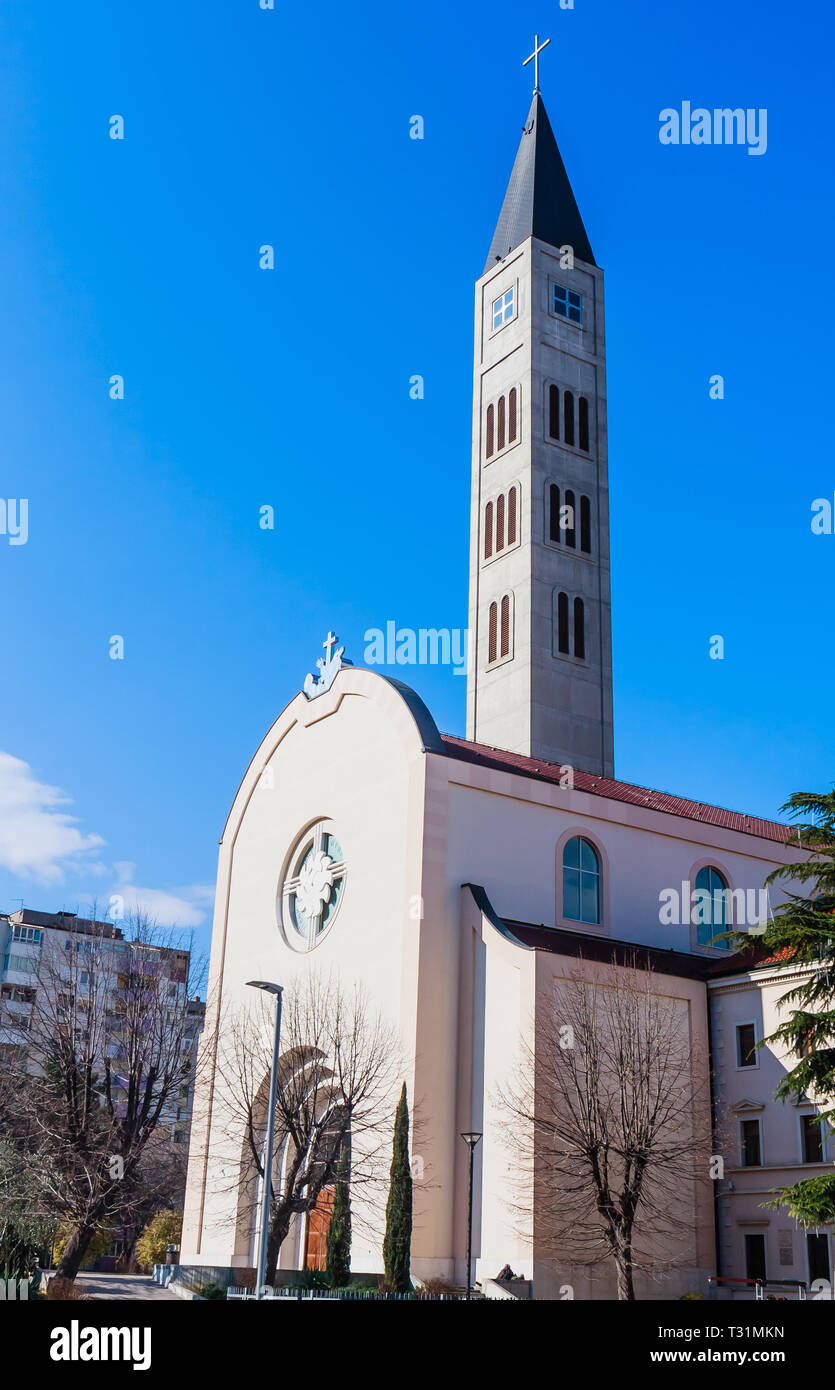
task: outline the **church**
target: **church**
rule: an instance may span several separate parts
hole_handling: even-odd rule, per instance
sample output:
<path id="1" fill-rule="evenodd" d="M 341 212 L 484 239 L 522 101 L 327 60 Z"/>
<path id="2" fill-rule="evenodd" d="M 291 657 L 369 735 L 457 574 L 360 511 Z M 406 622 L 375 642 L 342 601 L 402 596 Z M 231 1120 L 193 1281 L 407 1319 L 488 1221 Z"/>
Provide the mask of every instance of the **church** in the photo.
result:
<path id="1" fill-rule="evenodd" d="M 706 1290 L 710 1276 L 809 1275 L 799 1231 L 787 1262 L 786 1217 L 763 1211 L 764 1193 L 806 1161 L 772 1103 L 776 1078 L 751 1058 L 765 1019 L 758 974 L 769 966 L 741 966 L 714 935 L 743 919 L 771 869 L 797 856 L 788 827 L 614 779 L 604 283 L 537 84 L 475 300 L 466 739 L 442 734 L 419 695 L 396 680 L 349 663 L 331 633 L 317 667 L 270 727 L 243 777 L 220 841 L 203 1066 L 195 1098 L 181 1264 L 235 1283 L 235 1271 L 256 1264 L 257 1206 L 229 1182 L 245 1146 L 221 1118 L 223 1078 L 216 1059 L 228 1010 L 245 1007 L 253 979 L 291 986 L 313 970 L 356 982 L 398 1032 L 407 1094 L 415 1116 L 412 1276 L 466 1283 L 470 1152 L 461 1135 L 474 1133 L 472 1275 L 483 1287 L 509 1264 L 534 1298 L 615 1298 L 614 1270 L 570 1259 L 539 1214 L 536 1161 L 529 1198 L 521 1201 L 497 1098 L 537 1053 L 540 1024 L 564 985 L 628 969 L 646 972 L 687 1042 L 694 1119 L 709 1122 L 709 1091 L 727 1100 L 729 1129 L 717 1180 L 681 1184 L 675 1257 L 636 1281 L 637 1297 L 674 1298 Z M 312 1215 L 299 1212 L 280 1251 L 279 1272 L 287 1277 L 312 1263 Z M 351 1269 L 361 1276 L 382 1271 L 381 1236 L 355 1219 Z M 721 905 L 714 914 L 690 913 L 692 890 Z M 680 897 L 679 913 L 661 909 Z"/>

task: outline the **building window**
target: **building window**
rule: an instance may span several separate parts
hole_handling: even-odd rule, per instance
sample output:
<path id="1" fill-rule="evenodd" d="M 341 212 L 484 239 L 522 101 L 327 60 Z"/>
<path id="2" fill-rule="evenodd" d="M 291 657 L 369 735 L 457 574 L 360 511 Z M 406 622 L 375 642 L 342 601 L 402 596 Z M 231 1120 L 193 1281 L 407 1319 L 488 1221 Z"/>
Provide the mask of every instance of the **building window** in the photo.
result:
<path id="1" fill-rule="evenodd" d="M 498 402 L 497 417 L 497 452 L 500 452 L 505 446 L 505 417 L 506 413 L 505 402 L 505 397 L 501 396 Z"/>
<path id="2" fill-rule="evenodd" d="M 559 426 L 560 414 L 560 393 L 559 388 L 555 385 L 551 385 L 549 389 L 549 438 L 559 441 L 560 437 L 560 430 Z"/>
<path id="3" fill-rule="evenodd" d="M 556 596 L 557 650 L 559 654 L 572 655 L 579 660 L 585 660 L 586 656 L 585 602 L 577 596 L 572 602 L 566 592 L 557 592 Z M 569 623 L 573 617 L 573 644 Z"/>
<path id="4" fill-rule="evenodd" d="M 737 1067 L 744 1068 L 757 1067 L 758 1063 L 756 1044 L 756 1035 L 754 1022 L 736 1025 L 736 1043 Z"/>
<path id="5" fill-rule="evenodd" d="M 508 442 L 511 443 L 515 442 L 517 434 L 517 390 L 514 386 L 509 393 L 508 400 Z"/>
<path id="6" fill-rule="evenodd" d="M 696 905 L 696 939 L 699 946 L 711 944 L 729 950 L 729 942 L 711 942 L 712 937 L 726 930 L 728 926 L 726 908 L 726 898 L 727 882 L 716 868 L 709 866 L 699 870 L 696 879 L 696 890 L 697 894 Z"/>
<path id="7" fill-rule="evenodd" d="M 507 538 L 507 543 L 509 547 L 516 544 L 517 536 L 517 503 L 518 489 L 512 486 L 508 494 Z"/>
<path id="8" fill-rule="evenodd" d="M 760 1122 L 757 1118 L 740 1121 L 741 1149 L 741 1158 L 742 1166 L 747 1167 L 761 1166 L 762 1161 L 761 1152 L 761 1139 Z"/>
<path id="9" fill-rule="evenodd" d="M 564 405 L 564 438 L 566 445 L 573 447 L 575 443 L 574 414 L 574 395 L 569 391 L 565 391 L 563 399 Z"/>
<path id="10" fill-rule="evenodd" d="M 484 558 L 487 560 L 516 544 L 518 536 L 518 485 L 514 484 L 506 493 L 500 494 L 498 498 L 486 504 L 484 522 Z"/>
<path id="11" fill-rule="evenodd" d="M 512 596 L 506 593 L 501 599 L 490 604 L 488 623 L 488 664 L 508 658 L 512 655 Z"/>
<path id="12" fill-rule="evenodd" d="M 496 454 L 518 441 L 520 430 L 520 393 L 518 387 L 512 387 L 509 392 L 488 405 L 486 413 L 485 440 L 485 457 L 488 461 Z"/>
<path id="13" fill-rule="evenodd" d="M 582 495 L 580 502 L 580 547 L 582 552 L 589 554 L 591 551 L 591 515 L 590 500 L 588 496 Z"/>
<path id="14" fill-rule="evenodd" d="M 814 1115 L 803 1115 L 801 1119 L 803 1154 L 803 1163 L 824 1163 L 824 1149 L 822 1125 L 818 1121 L 818 1117 Z"/>
<path id="15" fill-rule="evenodd" d="M 559 592 L 557 605 L 558 611 L 558 651 L 563 654 L 570 655 L 569 636 L 569 615 L 568 596 L 563 592 Z"/>
<path id="16" fill-rule="evenodd" d="M 594 925 L 600 925 L 600 860 L 594 847 L 585 837 L 575 836 L 566 841 L 563 853 L 563 916 L 567 919 Z"/>
<path id="17" fill-rule="evenodd" d="M 744 1234 L 746 1278 L 766 1280 L 766 1267 L 765 1236 L 761 1234 Z"/>
<path id="18" fill-rule="evenodd" d="M 313 949 L 332 923 L 343 897 L 347 868 L 342 848 L 335 835 L 330 832 L 323 821 L 307 832 L 292 857 L 281 891 L 282 919 L 294 944 L 304 943 L 303 949 Z"/>
<path id="19" fill-rule="evenodd" d="M 40 944 L 42 937 L 42 931 L 39 929 L 21 926 L 13 926 L 11 937 L 12 941 L 19 942 L 29 942 L 35 944 Z"/>
<path id="20" fill-rule="evenodd" d="M 510 653 L 511 631 L 511 601 L 509 595 L 504 595 L 501 601 L 501 633 L 500 654 L 502 658 L 507 657 Z"/>
<path id="21" fill-rule="evenodd" d="M 556 314 L 578 324 L 582 324 L 582 296 L 578 293 L 558 284 L 553 285 L 553 309 Z"/>
<path id="22" fill-rule="evenodd" d="M 495 450 L 495 408 L 493 404 L 490 404 L 487 409 L 486 424 L 486 458 L 491 458 Z"/>
<path id="23" fill-rule="evenodd" d="M 551 484 L 549 490 L 549 537 L 552 542 L 559 543 L 560 539 L 560 490 L 557 485 Z"/>
<path id="24" fill-rule="evenodd" d="M 485 560 L 489 560 L 493 552 L 493 503 L 489 501 L 485 508 Z"/>
<path id="25" fill-rule="evenodd" d="M 809 1280 L 810 1285 L 818 1280 L 824 1280 L 829 1284 L 831 1280 L 831 1268 L 829 1254 L 828 1237 L 826 1233 L 807 1233 L 806 1238 Z"/>
<path id="26" fill-rule="evenodd" d="M 582 396 L 579 398 L 578 413 L 579 435 L 579 448 L 584 451 L 589 452 L 589 403 L 586 397 Z"/>
<path id="27" fill-rule="evenodd" d="M 584 605 L 583 601 L 580 597 L 574 599 L 574 656 L 581 660 L 585 660 L 585 638 Z"/>
<path id="28" fill-rule="evenodd" d="M 493 301 L 492 308 L 492 322 L 494 331 L 501 327 L 514 317 L 515 309 L 515 286 Z"/>
<path id="29" fill-rule="evenodd" d="M 564 538 L 566 545 L 572 548 L 576 548 L 575 511 L 576 502 L 574 490 L 567 489 L 565 493 Z"/>

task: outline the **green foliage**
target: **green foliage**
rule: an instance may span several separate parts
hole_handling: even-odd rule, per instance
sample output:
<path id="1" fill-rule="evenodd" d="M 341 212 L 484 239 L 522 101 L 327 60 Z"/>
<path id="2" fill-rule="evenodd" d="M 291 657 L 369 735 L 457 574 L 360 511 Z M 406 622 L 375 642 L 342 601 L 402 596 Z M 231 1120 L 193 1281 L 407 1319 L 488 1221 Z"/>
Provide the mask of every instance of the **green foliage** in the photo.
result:
<path id="1" fill-rule="evenodd" d="M 350 1154 L 347 1145 L 343 1150 L 336 1169 L 334 1202 L 326 1239 L 326 1270 L 330 1286 L 334 1288 L 345 1288 L 350 1282 L 352 1232 L 350 1198 Z"/>
<path id="2" fill-rule="evenodd" d="M 218 1286 L 214 1283 L 208 1283 L 201 1286 L 198 1291 L 199 1297 L 204 1300 L 211 1301 L 226 1300 L 226 1290 Z"/>
<path id="3" fill-rule="evenodd" d="M 775 1096 L 784 1101 L 810 1095 L 825 1107 L 835 1103 L 835 791 L 822 794 L 794 793 L 781 809 L 797 820 L 798 844 L 810 853 L 806 859 L 778 867 L 765 882 L 795 883 L 804 886 L 805 894 L 790 893 L 785 902 L 776 908 L 759 940 L 771 952 L 795 967 L 804 965 L 812 973 L 782 996 L 779 1007 L 787 1013 L 776 1030 L 758 1046 L 776 1043 L 798 1059 L 781 1080 Z M 788 1206 L 797 1219 L 816 1223 L 835 1220 L 835 1177 L 811 1178 L 784 1190 L 770 1206 Z M 744 950 L 752 949 L 749 933 L 735 933 L 734 944 Z M 835 1109 L 822 1112 L 833 1122 Z"/>
<path id="4" fill-rule="evenodd" d="M 166 1248 L 171 1243 L 179 1248 L 182 1230 L 182 1214 L 167 1209 L 156 1212 L 144 1229 L 137 1242 L 135 1256 L 138 1263 L 143 1269 L 150 1269 L 156 1264 L 165 1264 Z"/>
<path id="5" fill-rule="evenodd" d="M 404 1293 L 410 1291 L 410 1253 L 412 1229 L 412 1180 L 409 1156 L 409 1117 L 406 1088 L 404 1082 L 396 1113 L 389 1193 L 386 1212 L 386 1229 L 383 1248 L 386 1284 L 393 1292 Z"/>
<path id="6" fill-rule="evenodd" d="M 787 1208 L 790 1215 L 802 1225 L 817 1227 L 832 1221 L 835 1216 L 835 1173 L 814 1177 L 797 1183 L 783 1190 L 771 1201 L 762 1205 L 772 1208 Z"/>
<path id="7" fill-rule="evenodd" d="M 114 1241 L 114 1236 L 112 1228 L 105 1226 L 97 1230 L 94 1234 L 86 1248 L 81 1267 L 86 1269 L 92 1266 L 98 1258 L 109 1253 Z M 58 1268 L 67 1245 L 75 1229 L 73 1223 L 63 1223 L 59 1227 L 55 1238 L 53 1252 L 54 1266 Z"/>

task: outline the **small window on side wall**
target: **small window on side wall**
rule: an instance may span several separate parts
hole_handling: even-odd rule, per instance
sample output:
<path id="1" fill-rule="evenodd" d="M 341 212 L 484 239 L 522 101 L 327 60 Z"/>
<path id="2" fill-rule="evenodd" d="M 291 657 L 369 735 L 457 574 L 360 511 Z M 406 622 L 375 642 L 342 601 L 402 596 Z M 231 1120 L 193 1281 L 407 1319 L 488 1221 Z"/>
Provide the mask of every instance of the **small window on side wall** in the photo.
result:
<path id="1" fill-rule="evenodd" d="M 599 925 L 601 920 L 600 905 L 600 861 L 596 849 L 585 837 L 575 836 L 566 841 L 563 852 L 563 918 L 591 925 Z"/>
<path id="2" fill-rule="evenodd" d="M 558 284 L 553 285 L 553 309 L 556 314 L 578 324 L 582 324 L 582 296 L 578 293 Z"/>
<path id="3" fill-rule="evenodd" d="M 736 1026 L 736 1065 L 741 1068 L 757 1067 L 757 1059 L 755 1024 L 751 1023 L 745 1023 Z"/>
<path id="4" fill-rule="evenodd" d="M 697 945 L 702 946 L 712 945 L 717 948 L 729 949 L 730 943 L 726 940 L 712 941 L 713 937 L 729 929 L 730 925 L 727 897 L 727 882 L 721 873 L 713 866 L 706 866 L 699 870 L 695 882 L 696 894 L 693 911 L 695 918 Z"/>
<path id="5" fill-rule="evenodd" d="M 502 326 L 514 317 L 515 309 L 515 286 L 493 301 L 492 308 L 492 323 L 494 331 Z"/>

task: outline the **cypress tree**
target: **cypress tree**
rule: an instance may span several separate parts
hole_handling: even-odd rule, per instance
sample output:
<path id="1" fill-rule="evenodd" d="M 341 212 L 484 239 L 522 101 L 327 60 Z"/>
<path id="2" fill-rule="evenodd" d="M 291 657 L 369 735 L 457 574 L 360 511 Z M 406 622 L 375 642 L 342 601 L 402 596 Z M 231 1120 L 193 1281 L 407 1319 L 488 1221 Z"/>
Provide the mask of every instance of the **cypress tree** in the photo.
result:
<path id="1" fill-rule="evenodd" d="M 796 793 L 780 808 L 801 819 L 797 827 L 799 843 L 811 853 L 809 858 L 779 867 L 768 876 L 766 883 L 785 880 L 806 886 L 806 894 L 792 894 L 774 910 L 760 941 L 789 966 L 806 966 L 810 971 L 808 978 L 782 996 L 787 1016 L 761 1045 L 778 1043 L 797 1059 L 781 1080 L 775 1096 L 785 1102 L 807 1094 L 814 1095 L 831 1125 L 835 1120 L 835 1097 L 835 867 L 835 791 L 823 794 Z M 786 1206 L 798 1221 L 816 1225 L 835 1219 L 835 1174 L 804 1180 L 782 1190 L 769 1207 Z M 750 948 L 750 936 L 737 932 L 734 944 Z"/>
<path id="2" fill-rule="evenodd" d="M 412 1178 L 409 1157 L 409 1117 L 406 1086 L 404 1081 L 396 1113 L 393 1146 L 393 1155 L 390 1173 L 390 1187 L 386 1213 L 386 1229 L 383 1250 L 386 1283 L 393 1292 L 404 1293 L 410 1291 L 410 1254 L 412 1227 Z"/>
<path id="3" fill-rule="evenodd" d="M 350 1280 L 350 1258 L 352 1233 L 350 1199 L 350 1159 L 349 1148 L 344 1146 L 336 1168 L 334 1203 L 326 1237 L 326 1272 L 330 1286 L 334 1288 L 345 1288 Z"/>

